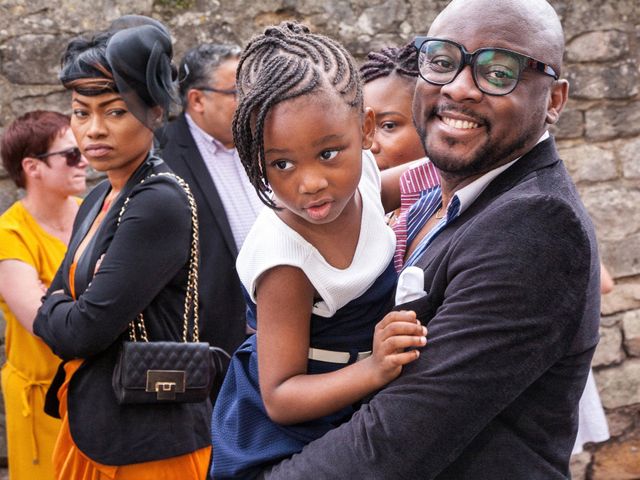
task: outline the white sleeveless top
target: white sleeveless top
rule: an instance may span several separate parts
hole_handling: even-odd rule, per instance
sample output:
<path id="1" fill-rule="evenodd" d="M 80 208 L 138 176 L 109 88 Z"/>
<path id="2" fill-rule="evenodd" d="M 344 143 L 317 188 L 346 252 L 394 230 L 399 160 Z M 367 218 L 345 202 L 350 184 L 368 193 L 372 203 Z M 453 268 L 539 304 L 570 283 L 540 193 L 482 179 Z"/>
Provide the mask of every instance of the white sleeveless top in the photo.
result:
<path id="1" fill-rule="evenodd" d="M 285 265 L 297 267 L 303 271 L 321 297 L 321 301 L 315 303 L 311 313 L 324 317 L 331 317 L 339 309 L 354 299 L 360 297 L 386 269 L 393 258 L 395 247 L 395 234 L 386 224 L 380 194 L 381 185 L 380 174 L 372 154 L 367 149 L 362 155 L 362 174 L 358 187 L 362 202 L 362 213 L 359 239 L 351 265 L 344 269 L 338 269 L 329 264 L 315 247 L 282 221 L 271 208 L 264 208 L 258 216 L 239 253 L 236 264 L 241 282 L 255 304 L 255 288 L 257 279 L 266 271 L 276 266 Z"/>

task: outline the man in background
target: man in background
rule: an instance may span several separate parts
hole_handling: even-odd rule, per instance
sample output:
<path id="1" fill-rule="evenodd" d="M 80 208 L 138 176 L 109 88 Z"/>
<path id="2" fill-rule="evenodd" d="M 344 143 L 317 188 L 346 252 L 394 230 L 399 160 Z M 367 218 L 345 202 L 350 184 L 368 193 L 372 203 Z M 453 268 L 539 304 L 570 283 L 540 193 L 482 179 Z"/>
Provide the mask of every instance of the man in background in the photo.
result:
<path id="1" fill-rule="evenodd" d="M 236 45 L 202 44 L 186 52 L 180 64 L 180 93 L 184 111 L 163 132 L 162 157 L 173 170 L 189 184 L 197 204 L 199 218 L 201 261 L 199 274 L 200 328 L 200 339 L 232 354 L 246 337 L 245 304 L 235 266 L 236 256 L 262 205 L 248 179 L 234 147 L 231 124 L 236 105 L 235 74 L 239 59 L 240 47 Z"/>

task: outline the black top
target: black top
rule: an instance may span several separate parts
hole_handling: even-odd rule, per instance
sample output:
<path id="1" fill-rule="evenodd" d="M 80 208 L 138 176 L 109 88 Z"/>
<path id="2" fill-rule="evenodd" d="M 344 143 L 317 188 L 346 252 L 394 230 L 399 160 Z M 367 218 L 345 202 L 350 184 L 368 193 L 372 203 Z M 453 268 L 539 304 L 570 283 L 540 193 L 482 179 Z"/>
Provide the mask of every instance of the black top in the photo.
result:
<path id="1" fill-rule="evenodd" d="M 593 226 L 558 155 L 552 138 L 541 143 L 493 180 L 475 202 L 439 234 L 416 264 L 424 270 L 426 296 L 397 308 L 413 309 L 429 328 L 428 341 L 418 360 L 406 366 L 399 378 L 389 384 L 346 423 L 305 447 L 303 451 L 273 468 L 266 479 L 342 479 L 350 478 L 468 480 L 475 479 L 546 480 L 569 478 L 569 461 L 577 430 L 578 406 L 598 338 L 600 296 L 599 289 L 599 263 Z"/>
<path id="2" fill-rule="evenodd" d="M 174 180 L 163 176 L 156 176 L 140 184 L 140 180 L 154 173 L 170 171 L 161 159 L 152 158 L 141 165 L 122 190 L 78 262 L 75 275 L 75 301 L 70 297 L 69 271 L 77 248 L 93 222 L 110 187 L 107 181 L 96 186 L 82 203 L 76 219 L 68 251 L 35 319 L 34 330 L 62 359 L 83 358 L 84 362 L 71 379 L 68 396 L 68 407 L 71 435 L 80 450 L 94 460 L 109 465 L 121 465 L 162 459 L 191 452 L 210 444 L 209 421 L 211 404 L 118 405 L 110 382 L 119 347 L 125 337 L 129 322 L 143 310 L 149 340 L 180 340 L 191 237 L 191 216 L 186 194 Z M 116 220 L 126 197 L 130 199 L 119 227 Z M 96 262 L 105 253 L 97 274 L 93 275 Z M 59 385 L 53 384 L 47 400 L 52 399 Z M 50 293 L 62 289 L 64 293 Z"/>

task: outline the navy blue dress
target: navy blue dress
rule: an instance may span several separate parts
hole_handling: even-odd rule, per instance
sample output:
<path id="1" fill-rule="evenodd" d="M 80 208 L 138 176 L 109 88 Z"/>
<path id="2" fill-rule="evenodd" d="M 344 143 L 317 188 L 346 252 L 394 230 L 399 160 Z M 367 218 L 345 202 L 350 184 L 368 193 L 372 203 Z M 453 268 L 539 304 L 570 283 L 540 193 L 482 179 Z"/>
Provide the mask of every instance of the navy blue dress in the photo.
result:
<path id="1" fill-rule="evenodd" d="M 256 335 L 251 335 L 237 351 L 232 360 L 214 409 L 212 422 L 213 450 L 212 474 L 215 479 L 236 478 L 248 479 L 253 478 L 269 465 L 300 451 L 304 446 L 350 418 L 357 406 L 345 408 L 334 414 L 310 421 L 294 425 L 278 425 L 268 417 L 260 395 L 258 379 L 258 362 L 256 348 Z M 311 347 L 329 350 L 352 352 L 352 364 L 359 352 L 371 350 L 375 324 L 391 309 L 396 276 L 392 261 L 370 288 L 362 295 L 343 306 L 330 318 L 311 315 Z M 325 373 L 339 369 L 347 365 L 309 360 L 308 374 Z M 248 306 L 248 324 L 256 329 L 256 306 L 245 292 Z"/>

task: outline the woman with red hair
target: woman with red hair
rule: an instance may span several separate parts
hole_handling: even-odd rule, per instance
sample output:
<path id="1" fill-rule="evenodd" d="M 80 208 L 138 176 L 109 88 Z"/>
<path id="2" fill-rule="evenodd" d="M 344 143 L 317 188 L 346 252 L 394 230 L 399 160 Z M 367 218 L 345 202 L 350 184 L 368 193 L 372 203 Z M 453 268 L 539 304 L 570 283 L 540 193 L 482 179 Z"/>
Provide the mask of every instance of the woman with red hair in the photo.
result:
<path id="1" fill-rule="evenodd" d="M 6 323 L 5 343 L 7 360 L 2 369 L 2 388 L 6 413 L 9 473 L 12 480 L 53 479 L 51 457 L 60 422 L 44 414 L 43 409 L 45 394 L 60 361 L 41 340 L 32 334 L 32 327 L 42 295 L 51 282 L 66 250 L 80 200 L 74 196 L 85 191 L 85 173 L 87 162 L 81 155 L 69 126 L 69 117 L 53 111 L 32 111 L 20 117 L 7 127 L 1 140 L 1 154 L 4 167 L 17 186 L 25 190 L 25 197 L 13 204 L 0 218 L 0 304 Z"/>

